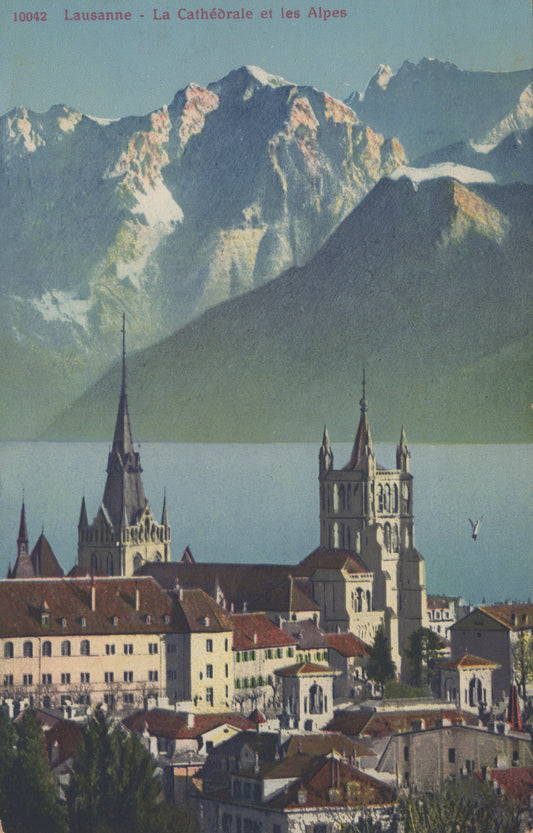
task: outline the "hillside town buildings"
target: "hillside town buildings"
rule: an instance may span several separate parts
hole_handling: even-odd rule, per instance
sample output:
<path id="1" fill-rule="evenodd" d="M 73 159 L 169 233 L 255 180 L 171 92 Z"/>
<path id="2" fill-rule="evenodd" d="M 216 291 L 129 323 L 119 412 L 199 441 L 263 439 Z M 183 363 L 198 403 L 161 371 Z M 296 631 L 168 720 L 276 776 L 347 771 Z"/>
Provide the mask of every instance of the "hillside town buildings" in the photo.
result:
<path id="1" fill-rule="evenodd" d="M 337 469 L 326 428 L 319 451 L 319 545 L 296 564 L 201 563 L 187 547 L 179 561 L 171 561 L 171 535 L 165 498 L 160 522 L 155 518 L 144 491 L 140 458 L 133 445 L 126 387 L 125 347 L 123 342 L 122 383 L 103 499 L 92 524 L 83 498 L 79 520 L 77 564 L 66 577 L 43 533 L 30 553 L 24 501 L 21 508 L 15 563 L 0 586 L 0 698 L 12 715 L 29 703 L 38 709 L 46 734 L 50 764 L 64 784 L 79 731 L 58 722 L 57 709 L 73 718 L 98 705 L 121 717 L 126 731 L 136 732 L 167 775 L 169 794 L 187 801 L 193 793 L 201 830 L 207 833 L 337 833 L 345 823 L 367 818 L 395 825 L 398 789 L 424 788 L 467 773 L 532 767 L 531 738 L 521 725 L 518 695 L 513 696 L 514 711 L 498 724 L 493 711 L 504 702 L 517 674 L 517 646 L 533 633 L 533 605 L 485 605 L 463 615 L 458 599 L 426 596 L 424 561 L 414 544 L 413 483 L 405 434 L 401 429 L 394 470 L 382 467 L 375 458 L 364 387 L 353 448 L 346 466 Z M 399 680 L 408 680 L 410 636 L 428 625 L 451 644 L 449 655 L 439 660 L 434 677 L 436 699 L 389 704 L 379 699 L 366 674 L 376 630 L 383 627 Z M 354 701 L 365 696 L 374 699 L 358 708 Z M 192 789 L 193 778 L 201 782 L 201 793 Z"/>

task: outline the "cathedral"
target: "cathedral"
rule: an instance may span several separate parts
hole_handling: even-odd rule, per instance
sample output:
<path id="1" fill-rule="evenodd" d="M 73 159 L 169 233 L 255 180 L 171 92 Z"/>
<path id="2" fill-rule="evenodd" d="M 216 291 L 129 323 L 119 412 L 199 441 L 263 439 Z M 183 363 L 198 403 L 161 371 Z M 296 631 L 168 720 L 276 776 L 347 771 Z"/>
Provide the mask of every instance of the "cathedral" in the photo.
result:
<path id="1" fill-rule="evenodd" d="M 161 522 L 157 522 L 144 491 L 139 453 L 135 451 L 132 438 L 126 388 L 125 337 L 125 324 L 123 319 L 122 379 L 119 403 L 112 446 L 108 457 L 107 476 L 102 503 L 91 525 L 88 521 L 85 498 L 82 499 L 78 530 L 78 572 L 116 576 L 130 576 L 144 564 L 152 562 L 170 562 L 170 531 L 165 497 L 163 503 Z"/>
<path id="2" fill-rule="evenodd" d="M 319 455 L 320 523 L 320 540 L 324 550 L 352 550 L 372 575 L 372 593 L 362 598 L 354 598 L 353 603 L 361 620 L 373 611 L 382 611 L 385 629 L 398 672 L 402 673 L 402 655 L 408 646 L 409 636 L 421 626 L 427 626 L 427 609 L 424 560 L 414 545 L 413 501 L 413 478 L 409 470 L 409 452 L 403 427 L 396 453 L 396 469 L 386 469 L 376 461 L 368 418 L 368 406 L 363 378 L 363 394 L 360 404 L 360 418 L 350 459 L 343 468 L 334 468 L 334 459 L 326 427 Z"/>

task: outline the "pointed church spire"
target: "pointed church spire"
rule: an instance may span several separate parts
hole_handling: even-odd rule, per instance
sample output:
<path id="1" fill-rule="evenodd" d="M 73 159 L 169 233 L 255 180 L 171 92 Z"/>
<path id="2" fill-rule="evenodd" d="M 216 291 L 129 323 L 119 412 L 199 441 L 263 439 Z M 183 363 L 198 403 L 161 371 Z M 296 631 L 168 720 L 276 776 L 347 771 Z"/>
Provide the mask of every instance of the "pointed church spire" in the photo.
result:
<path id="1" fill-rule="evenodd" d="M 401 430 L 400 442 L 396 451 L 396 468 L 405 472 L 409 472 L 409 458 L 410 454 L 407 445 L 406 435 L 403 424 Z"/>
<path id="2" fill-rule="evenodd" d="M 350 470 L 367 467 L 371 458 L 374 459 L 374 454 L 372 441 L 368 419 L 368 403 L 366 397 L 366 381 L 365 370 L 363 370 L 362 393 L 362 397 L 360 401 L 360 418 L 349 463 L 345 466 L 345 470 Z"/>
<path id="3" fill-rule="evenodd" d="M 130 421 L 126 388 L 125 314 L 123 315 L 122 338 L 122 367 L 121 390 L 112 447 L 108 458 L 107 477 L 104 493 L 103 504 L 114 528 L 119 529 L 126 521 L 130 525 L 144 509 L 147 503 L 141 476 L 142 470 L 139 453 L 134 450 Z"/>
<path id="4" fill-rule="evenodd" d="M 23 498 L 20 515 L 19 530 L 17 541 L 17 555 L 28 552 L 28 536 L 25 512 L 25 507 L 24 496 Z"/>
<path id="5" fill-rule="evenodd" d="M 165 488 L 162 513 L 161 522 L 162 525 L 168 526 L 168 514 L 166 496 L 166 490 Z"/>
<path id="6" fill-rule="evenodd" d="M 78 528 L 86 528 L 88 525 L 88 519 L 86 507 L 85 497 L 83 496 L 80 510 L 80 514 L 79 519 Z"/>

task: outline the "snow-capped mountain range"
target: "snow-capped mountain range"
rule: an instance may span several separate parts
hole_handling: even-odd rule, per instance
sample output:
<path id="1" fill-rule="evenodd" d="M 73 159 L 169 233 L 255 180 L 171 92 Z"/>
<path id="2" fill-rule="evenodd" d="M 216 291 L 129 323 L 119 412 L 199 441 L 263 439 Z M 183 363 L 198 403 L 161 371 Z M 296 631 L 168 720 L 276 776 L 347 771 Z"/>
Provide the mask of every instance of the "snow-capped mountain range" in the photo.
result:
<path id="1" fill-rule="evenodd" d="M 5 243 L 0 251 L 0 320 L 4 391 L 3 434 L 7 437 L 31 437 L 106 369 L 117 350 L 120 313 L 128 314 L 128 345 L 143 348 L 172 333 L 209 309 L 273 282 L 288 269 L 305 265 L 322 249 L 336 229 L 383 177 L 409 175 L 413 183 L 436 177 L 495 183 L 532 182 L 530 156 L 533 109 L 530 73 L 470 73 L 438 61 L 422 61 L 417 66 L 406 62 L 396 74 L 381 66 L 363 94 L 354 94 L 344 103 L 317 89 L 292 83 L 256 67 L 243 67 L 205 88 L 192 83 L 164 108 L 147 115 L 108 121 L 78 113 L 61 104 L 40 115 L 21 106 L 0 118 L 0 210 Z"/>

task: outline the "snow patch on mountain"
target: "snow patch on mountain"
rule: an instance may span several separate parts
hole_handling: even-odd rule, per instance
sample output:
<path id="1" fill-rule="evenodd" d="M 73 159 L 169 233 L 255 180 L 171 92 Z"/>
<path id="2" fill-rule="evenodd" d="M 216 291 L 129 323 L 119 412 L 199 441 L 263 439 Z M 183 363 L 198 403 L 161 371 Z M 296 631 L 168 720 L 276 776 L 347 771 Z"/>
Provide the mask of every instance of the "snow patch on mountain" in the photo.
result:
<path id="1" fill-rule="evenodd" d="M 247 65 L 245 68 L 251 75 L 263 85 L 272 87 L 285 86 L 290 84 L 283 77 L 269 73 L 261 68 L 254 65 Z"/>
<path id="2" fill-rule="evenodd" d="M 34 308 L 42 317 L 44 321 L 49 322 L 67 323 L 76 325 L 84 329 L 88 329 L 88 317 L 91 306 L 91 300 L 82 300 L 77 298 L 71 293 L 54 290 L 55 291 L 46 291 L 40 298 L 32 299 L 31 304 Z"/>
<path id="3" fill-rule="evenodd" d="M 484 183 L 494 183 L 495 179 L 493 175 L 488 172 L 449 162 L 443 162 L 423 168 L 418 168 L 410 166 L 402 166 L 393 171 L 389 176 L 389 178 L 396 181 L 403 177 L 408 177 L 416 186 L 423 181 L 446 177 L 449 177 L 457 180 L 465 184 Z"/>
<path id="4" fill-rule="evenodd" d="M 495 146 L 511 133 L 518 130 L 526 130 L 533 126 L 533 85 L 529 84 L 524 90 L 520 96 L 517 104 L 509 114 L 495 127 L 482 138 L 479 143 L 482 146 L 490 145 Z M 479 150 L 479 145 L 474 147 Z"/>

